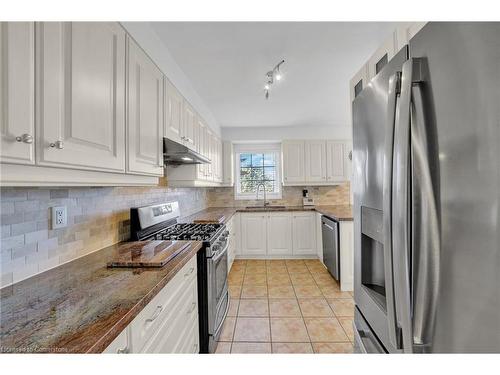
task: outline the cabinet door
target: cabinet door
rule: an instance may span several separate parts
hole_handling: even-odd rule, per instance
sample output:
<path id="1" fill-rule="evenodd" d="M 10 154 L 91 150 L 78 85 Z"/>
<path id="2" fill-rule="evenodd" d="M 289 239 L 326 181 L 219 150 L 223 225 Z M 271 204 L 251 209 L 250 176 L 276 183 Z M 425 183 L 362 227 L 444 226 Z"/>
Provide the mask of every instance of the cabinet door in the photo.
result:
<path id="1" fill-rule="evenodd" d="M 370 80 L 391 60 L 395 53 L 395 36 L 391 35 L 377 50 L 368 61 L 368 79 Z"/>
<path id="2" fill-rule="evenodd" d="M 307 182 L 322 182 L 326 181 L 326 141 L 306 141 L 305 146 L 305 174 Z"/>
<path id="3" fill-rule="evenodd" d="M 267 255 L 292 255 L 292 214 L 289 212 L 284 212 L 280 213 L 270 213 L 267 219 Z"/>
<path id="4" fill-rule="evenodd" d="M 163 176 L 163 74 L 145 53 L 132 39 L 128 39 L 128 138 L 128 159 L 127 172 L 137 174 L 147 174 Z"/>
<path id="5" fill-rule="evenodd" d="M 217 151 L 217 182 L 222 182 L 223 178 L 222 174 L 223 170 L 223 158 L 222 141 L 218 138 L 216 139 Z"/>
<path id="6" fill-rule="evenodd" d="M 34 100 L 35 96 L 34 73 L 34 23 L 28 22 L 0 22 L 0 125 L 1 135 L 0 162 L 23 164 L 34 164 Z"/>
<path id="7" fill-rule="evenodd" d="M 304 161 L 304 141 L 283 141 L 283 179 L 285 184 L 289 183 L 300 182 L 305 182 Z"/>
<path id="8" fill-rule="evenodd" d="M 166 89 L 165 96 L 165 136 L 170 139 L 179 143 L 182 143 L 183 119 L 183 104 L 184 100 L 182 96 L 171 82 L 167 79 L 165 79 L 165 85 Z"/>
<path id="9" fill-rule="evenodd" d="M 344 179 L 350 181 L 352 180 L 352 169 L 353 147 L 352 142 L 347 142 L 345 143 L 344 144 L 344 156 L 343 154 L 344 162 Z"/>
<path id="10" fill-rule="evenodd" d="M 195 124 L 197 116 L 194 110 L 190 104 L 184 99 L 183 119 L 184 125 L 183 130 L 183 134 L 181 138 L 183 139 L 183 143 L 189 148 L 196 151 L 195 136 Z"/>
<path id="11" fill-rule="evenodd" d="M 366 86 L 368 82 L 368 66 L 366 63 L 356 74 L 351 80 L 350 83 L 350 96 L 351 102 L 359 95 Z"/>
<path id="12" fill-rule="evenodd" d="M 241 245 L 242 255 L 249 256 L 266 255 L 267 239 L 267 221 L 266 215 L 258 213 L 246 213 L 241 215 Z"/>
<path id="13" fill-rule="evenodd" d="M 234 165 L 233 146 L 230 141 L 223 141 L 223 179 L 224 185 L 229 186 L 234 186 Z"/>
<path id="14" fill-rule="evenodd" d="M 345 170 L 344 166 L 345 162 L 344 157 L 344 143 L 336 141 L 328 141 L 326 145 L 327 157 L 327 181 L 345 181 Z"/>
<path id="15" fill-rule="evenodd" d="M 108 354 L 125 354 L 130 353 L 130 345 L 129 343 L 130 339 L 129 337 L 130 335 L 129 331 L 131 326 L 127 326 L 103 352 L 103 353 Z"/>
<path id="16" fill-rule="evenodd" d="M 196 121 L 197 121 L 198 140 L 197 141 L 197 152 L 206 157 L 206 126 L 203 122 L 201 118 L 197 117 Z M 196 166 L 197 174 L 197 179 L 202 180 L 206 178 L 206 172 L 207 164 L 203 163 Z"/>
<path id="17" fill-rule="evenodd" d="M 293 214 L 292 224 L 293 240 L 293 255 L 316 255 L 316 245 L 315 212 L 299 212 Z"/>
<path id="18" fill-rule="evenodd" d="M 58 167 L 123 172 L 125 168 L 125 54 L 126 33 L 118 23 L 90 22 L 59 23 L 50 22 L 37 24 L 37 107 L 37 148 L 36 152 L 38 164 Z"/>
<path id="19" fill-rule="evenodd" d="M 213 178 L 213 166 L 214 162 L 213 153 L 213 145 L 212 140 L 213 136 L 211 132 L 209 131 L 207 126 L 206 139 L 206 145 L 207 155 L 206 155 L 210 160 L 211 161 L 206 167 L 206 179 L 208 180 L 212 180 Z"/>

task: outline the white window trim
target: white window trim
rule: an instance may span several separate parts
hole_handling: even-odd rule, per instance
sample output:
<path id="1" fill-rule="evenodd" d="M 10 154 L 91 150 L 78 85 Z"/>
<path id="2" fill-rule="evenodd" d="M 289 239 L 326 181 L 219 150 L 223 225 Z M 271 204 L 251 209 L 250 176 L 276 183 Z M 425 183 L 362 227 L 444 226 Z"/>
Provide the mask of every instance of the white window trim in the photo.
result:
<path id="1" fill-rule="evenodd" d="M 266 199 L 282 199 L 281 164 L 281 143 L 272 143 L 268 144 L 235 144 L 234 147 L 235 173 L 234 198 L 236 200 L 257 200 L 257 193 L 239 193 L 240 185 L 240 159 L 239 154 L 244 153 L 272 153 L 276 154 L 276 179 L 278 191 L 274 193 L 266 193 Z M 262 189 L 261 188 L 258 195 L 259 199 L 263 199 L 264 193 Z"/>

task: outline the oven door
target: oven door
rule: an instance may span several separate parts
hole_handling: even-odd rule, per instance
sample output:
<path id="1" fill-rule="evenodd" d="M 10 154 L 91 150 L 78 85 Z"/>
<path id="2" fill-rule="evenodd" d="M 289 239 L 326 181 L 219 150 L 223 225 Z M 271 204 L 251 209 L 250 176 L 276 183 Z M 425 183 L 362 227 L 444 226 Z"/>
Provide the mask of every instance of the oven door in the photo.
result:
<path id="1" fill-rule="evenodd" d="M 212 257 L 207 259 L 208 275 L 208 320 L 209 334 L 211 337 L 211 342 L 217 338 L 228 311 L 229 301 L 227 281 L 228 261 L 228 241 L 225 242 L 224 248 L 217 253 Z"/>

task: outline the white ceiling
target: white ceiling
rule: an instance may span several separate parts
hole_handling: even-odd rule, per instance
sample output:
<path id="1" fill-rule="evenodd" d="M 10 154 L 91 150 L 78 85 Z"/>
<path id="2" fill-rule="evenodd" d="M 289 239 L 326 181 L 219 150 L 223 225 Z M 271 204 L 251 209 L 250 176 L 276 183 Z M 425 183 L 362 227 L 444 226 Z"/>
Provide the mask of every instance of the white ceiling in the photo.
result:
<path id="1" fill-rule="evenodd" d="M 395 28 L 396 23 L 370 22 L 325 22 L 264 22 L 159 22 L 150 24 L 215 117 L 221 127 L 266 126 L 346 126 L 349 122 L 349 81 L 362 65 Z M 283 58 L 286 62 L 283 66 L 284 79 L 272 87 L 269 100 L 265 101 L 263 87 L 266 80 L 265 73 Z"/>

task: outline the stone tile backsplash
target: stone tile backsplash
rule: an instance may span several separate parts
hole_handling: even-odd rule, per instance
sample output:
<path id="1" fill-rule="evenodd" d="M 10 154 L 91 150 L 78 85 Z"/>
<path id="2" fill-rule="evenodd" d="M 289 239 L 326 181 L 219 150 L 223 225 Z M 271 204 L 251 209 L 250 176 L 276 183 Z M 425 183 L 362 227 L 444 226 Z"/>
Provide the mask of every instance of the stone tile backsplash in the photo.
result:
<path id="1" fill-rule="evenodd" d="M 129 238 L 129 211 L 131 207 L 171 201 L 179 201 L 182 216 L 188 216 L 207 207 L 242 207 L 261 203 L 256 201 L 234 200 L 234 188 L 214 188 L 118 187 L 85 187 L 83 188 L 2 188 L 0 194 L 1 201 L 0 272 L 1 278 L 0 287 L 6 286 L 97 250 Z M 349 204 L 349 182 L 337 186 L 321 187 L 308 187 L 310 194 L 314 198 L 317 205 Z M 302 187 L 283 187 L 283 199 L 271 200 L 272 204 L 283 205 L 302 205 Z M 50 220 L 50 207 L 66 205 L 68 216 L 68 226 L 60 229 L 51 229 Z"/>
<path id="2" fill-rule="evenodd" d="M 2 188 L 0 193 L 1 203 L 0 270 L 1 278 L 0 287 L 8 285 L 94 251 L 127 239 L 129 235 L 129 207 L 172 201 L 179 201 L 182 215 L 189 215 L 207 207 L 208 203 L 206 189 L 197 188 L 135 187 L 88 187 L 86 188 Z M 66 205 L 68 216 L 68 227 L 52 230 L 50 223 L 50 207 Z"/>
<path id="3" fill-rule="evenodd" d="M 313 197 L 316 205 L 350 205 L 350 183 L 346 182 L 339 185 L 331 186 L 303 187 L 283 187 L 282 199 L 270 199 L 271 204 L 293 206 L 300 206 L 303 204 L 302 197 L 302 189 L 308 189 L 310 197 Z M 208 189 L 208 203 L 210 207 L 244 207 L 254 205 L 261 204 L 261 201 L 249 200 L 234 200 L 234 188 L 230 187 L 218 187 Z"/>

